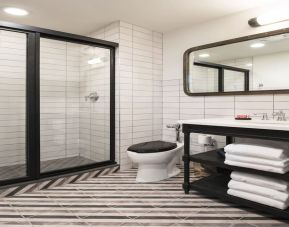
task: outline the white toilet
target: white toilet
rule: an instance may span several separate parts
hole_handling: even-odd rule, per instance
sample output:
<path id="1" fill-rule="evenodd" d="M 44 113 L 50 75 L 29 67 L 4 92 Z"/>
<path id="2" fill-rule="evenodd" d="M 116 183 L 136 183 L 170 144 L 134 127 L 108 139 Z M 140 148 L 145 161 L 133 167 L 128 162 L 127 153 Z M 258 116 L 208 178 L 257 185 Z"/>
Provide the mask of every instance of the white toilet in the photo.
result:
<path id="1" fill-rule="evenodd" d="M 180 159 L 181 151 L 183 147 L 183 143 L 174 143 L 174 147 L 170 149 L 165 149 L 165 148 L 161 151 L 150 150 L 143 151 L 137 152 L 139 151 L 130 151 L 128 148 L 127 152 L 129 157 L 134 163 L 138 164 L 138 170 L 136 180 L 138 182 L 154 182 L 166 179 L 177 175 L 180 173 L 180 169 L 176 165 Z M 145 144 L 160 142 L 167 143 L 163 141 L 152 141 Z"/>

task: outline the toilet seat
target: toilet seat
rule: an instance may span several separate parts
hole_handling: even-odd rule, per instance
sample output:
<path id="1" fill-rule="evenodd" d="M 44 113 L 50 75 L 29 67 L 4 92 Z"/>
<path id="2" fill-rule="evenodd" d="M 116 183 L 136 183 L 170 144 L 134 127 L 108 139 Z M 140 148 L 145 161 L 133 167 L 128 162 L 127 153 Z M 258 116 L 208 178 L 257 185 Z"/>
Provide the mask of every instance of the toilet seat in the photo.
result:
<path id="1" fill-rule="evenodd" d="M 169 142 L 158 140 L 156 141 L 152 141 L 141 143 L 135 144 L 129 147 L 127 150 L 130 151 L 138 153 L 151 153 L 162 152 L 174 149 L 178 146 L 176 145 L 178 144 Z"/>

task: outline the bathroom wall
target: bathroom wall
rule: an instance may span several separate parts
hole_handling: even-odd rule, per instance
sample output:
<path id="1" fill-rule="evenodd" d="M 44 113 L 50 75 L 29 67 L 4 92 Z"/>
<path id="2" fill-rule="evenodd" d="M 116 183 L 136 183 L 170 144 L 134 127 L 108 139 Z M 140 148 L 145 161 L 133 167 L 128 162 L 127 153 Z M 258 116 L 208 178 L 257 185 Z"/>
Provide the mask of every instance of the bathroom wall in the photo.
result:
<path id="1" fill-rule="evenodd" d="M 191 97 L 184 95 L 182 84 L 183 71 L 183 53 L 189 48 L 196 46 L 238 37 L 271 30 L 289 27 L 289 21 L 268 26 L 264 26 L 259 28 L 252 28 L 247 25 L 247 20 L 273 8 L 275 6 L 270 6 L 266 8 L 261 8 L 243 12 L 200 24 L 170 32 L 164 34 L 163 40 L 164 44 L 164 62 L 163 85 L 163 138 L 169 140 L 174 140 L 174 132 L 165 128 L 166 124 L 181 119 L 190 119 L 220 117 L 232 117 L 236 114 L 241 113 L 251 114 L 255 112 L 266 112 L 270 115 L 275 111 L 283 108 L 289 117 L 289 95 L 265 95 L 233 96 Z M 193 152 L 203 151 L 203 147 L 196 144 L 196 135 L 192 135 L 192 148 Z M 220 147 L 224 145 L 224 137 L 217 137 L 218 142 Z"/>
<path id="2" fill-rule="evenodd" d="M 153 140 L 157 140 L 162 138 L 162 34 L 138 26 L 123 22 L 118 21 L 107 26 L 90 35 L 93 37 L 118 42 L 119 46 L 117 55 L 116 76 L 116 159 L 121 165 L 122 169 L 130 168 L 133 165 L 127 156 L 126 151 L 129 146 L 136 143 Z"/>

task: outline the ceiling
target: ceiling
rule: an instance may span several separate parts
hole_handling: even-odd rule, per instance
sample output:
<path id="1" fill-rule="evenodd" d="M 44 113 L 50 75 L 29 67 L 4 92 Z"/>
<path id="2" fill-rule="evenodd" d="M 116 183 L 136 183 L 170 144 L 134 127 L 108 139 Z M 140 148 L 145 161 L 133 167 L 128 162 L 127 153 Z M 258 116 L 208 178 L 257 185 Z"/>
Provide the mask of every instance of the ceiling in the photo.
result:
<path id="1" fill-rule="evenodd" d="M 18 17 L 7 15 L 1 9 L 0 16 L 1 20 L 25 24 L 84 35 L 92 32 L 99 28 L 117 20 L 121 20 L 161 32 L 166 32 L 193 24 L 200 23 L 205 21 L 257 7 L 277 1 L 271 0 L 179 0 L 0 0 L 0 8 L 10 6 L 24 8 L 31 13 L 25 17 Z"/>

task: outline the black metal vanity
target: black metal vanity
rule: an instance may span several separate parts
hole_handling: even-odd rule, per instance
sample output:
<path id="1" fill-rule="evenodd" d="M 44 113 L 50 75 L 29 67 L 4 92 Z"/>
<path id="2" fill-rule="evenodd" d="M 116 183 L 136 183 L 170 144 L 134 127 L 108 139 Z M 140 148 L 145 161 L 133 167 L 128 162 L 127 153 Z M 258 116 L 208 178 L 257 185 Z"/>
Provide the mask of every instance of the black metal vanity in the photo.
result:
<path id="1" fill-rule="evenodd" d="M 227 143 L 231 143 L 233 137 L 253 138 L 280 141 L 289 141 L 289 131 L 283 130 L 278 130 L 243 127 L 236 127 L 216 125 L 206 125 L 194 123 L 185 123 L 184 121 L 182 128 L 184 135 L 184 154 L 183 158 L 184 164 L 184 180 L 183 189 L 187 195 L 191 189 L 196 190 L 209 196 L 216 197 L 222 200 L 253 208 L 257 210 L 265 212 L 273 216 L 289 220 L 289 209 L 285 210 L 282 210 L 247 200 L 233 196 L 227 194 L 227 186 L 230 179 L 229 172 L 234 170 L 257 174 L 268 176 L 289 181 L 289 171 L 285 174 L 281 174 L 234 166 L 224 164 L 224 158 L 218 155 L 216 151 L 210 151 L 193 155 L 190 155 L 190 133 L 198 133 L 227 136 Z M 221 171 L 217 173 L 193 182 L 190 182 L 190 163 L 191 161 L 216 167 Z"/>

